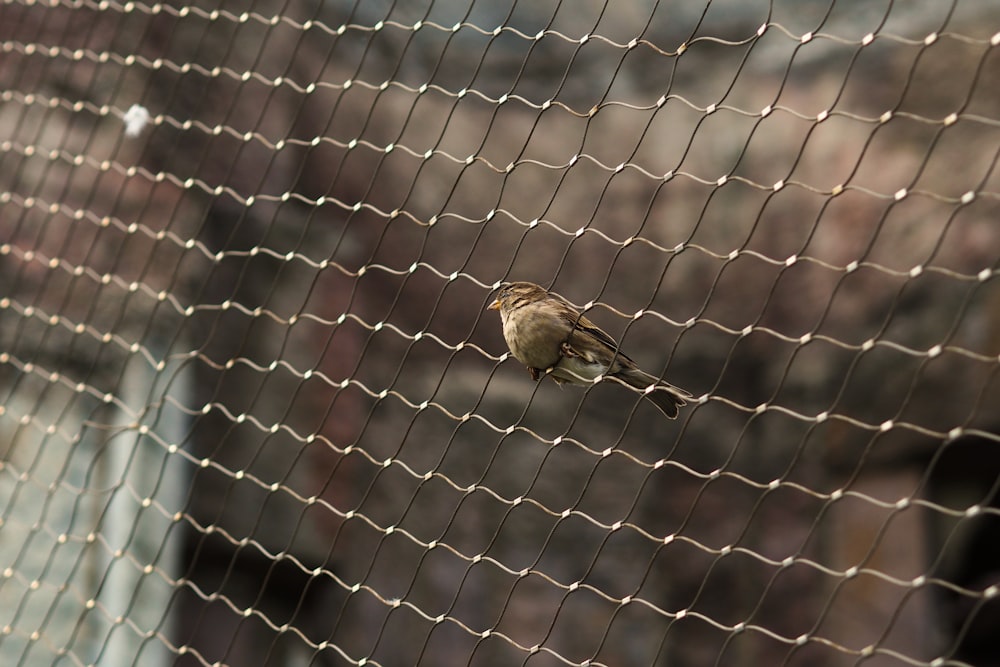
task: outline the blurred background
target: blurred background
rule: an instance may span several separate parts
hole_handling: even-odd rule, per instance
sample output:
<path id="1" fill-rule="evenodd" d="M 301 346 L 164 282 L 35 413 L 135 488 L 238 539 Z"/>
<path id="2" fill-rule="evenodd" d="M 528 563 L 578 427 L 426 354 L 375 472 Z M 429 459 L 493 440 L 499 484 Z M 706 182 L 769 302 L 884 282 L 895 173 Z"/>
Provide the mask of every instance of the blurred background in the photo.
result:
<path id="1" fill-rule="evenodd" d="M 3 665 L 418 665 L 857 665 L 1000 666 L 1000 224 L 1000 3 L 993 0 L 696 0 L 670 1 L 296 0 L 208 3 L 5 0 L 0 6 L 0 655 Z M 496 312 L 484 311 L 502 280 L 533 280 L 563 295 L 614 336 L 637 362 L 697 397 L 674 422 L 614 383 L 583 390 L 534 381 L 506 352 Z"/>

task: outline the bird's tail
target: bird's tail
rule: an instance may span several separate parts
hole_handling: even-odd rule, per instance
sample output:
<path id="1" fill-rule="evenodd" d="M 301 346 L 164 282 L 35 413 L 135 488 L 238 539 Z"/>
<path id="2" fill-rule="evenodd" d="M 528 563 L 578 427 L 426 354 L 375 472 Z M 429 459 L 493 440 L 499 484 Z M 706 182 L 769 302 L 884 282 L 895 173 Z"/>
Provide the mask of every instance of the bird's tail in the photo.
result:
<path id="1" fill-rule="evenodd" d="M 681 389 L 663 381 L 638 369 L 630 369 L 626 368 L 616 374 L 617 378 L 632 388 L 642 393 L 644 397 L 652 403 L 669 419 L 674 419 L 678 416 L 680 407 L 686 405 L 687 401 L 692 398 L 691 394 Z M 650 385 L 654 388 L 649 390 Z"/>

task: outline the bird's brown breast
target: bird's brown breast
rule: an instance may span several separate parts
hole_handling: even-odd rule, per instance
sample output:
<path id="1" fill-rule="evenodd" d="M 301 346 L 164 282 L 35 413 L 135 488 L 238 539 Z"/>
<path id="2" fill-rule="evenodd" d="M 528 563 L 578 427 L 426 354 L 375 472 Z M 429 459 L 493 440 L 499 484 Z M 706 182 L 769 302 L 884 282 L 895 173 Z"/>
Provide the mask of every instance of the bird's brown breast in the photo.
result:
<path id="1" fill-rule="evenodd" d="M 560 358 L 559 348 L 566 335 L 565 328 L 549 312 L 535 304 L 531 304 L 514 311 L 504 318 L 503 331 L 505 339 L 514 357 L 530 368 L 545 369 L 556 364 Z"/>

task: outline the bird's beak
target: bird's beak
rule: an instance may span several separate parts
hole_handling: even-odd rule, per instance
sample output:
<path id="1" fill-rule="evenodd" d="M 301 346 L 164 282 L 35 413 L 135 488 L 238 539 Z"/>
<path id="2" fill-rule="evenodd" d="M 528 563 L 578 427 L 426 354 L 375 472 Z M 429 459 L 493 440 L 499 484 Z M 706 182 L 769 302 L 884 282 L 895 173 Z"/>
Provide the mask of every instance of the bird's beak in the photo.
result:
<path id="1" fill-rule="evenodd" d="M 500 303 L 499 299 L 495 299 L 487 308 L 491 310 L 499 310 L 500 308 Z"/>

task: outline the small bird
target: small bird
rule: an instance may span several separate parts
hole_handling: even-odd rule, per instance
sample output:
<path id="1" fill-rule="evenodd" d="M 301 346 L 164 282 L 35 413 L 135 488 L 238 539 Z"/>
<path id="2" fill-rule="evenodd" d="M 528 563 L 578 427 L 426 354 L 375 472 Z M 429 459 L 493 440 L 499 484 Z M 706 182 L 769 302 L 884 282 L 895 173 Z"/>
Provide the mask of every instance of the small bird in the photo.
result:
<path id="1" fill-rule="evenodd" d="M 588 386 L 599 377 L 610 377 L 639 392 L 670 419 L 676 418 L 681 407 L 692 397 L 689 393 L 639 369 L 636 363 L 620 351 L 616 341 L 582 314 L 564 298 L 530 282 L 504 283 L 488 309 L 499 311 L 505 340 L 513 356 L 527 366 L 532 379 L 537 380 L 546 372 L 559 384 L 567 383 Z"/>

